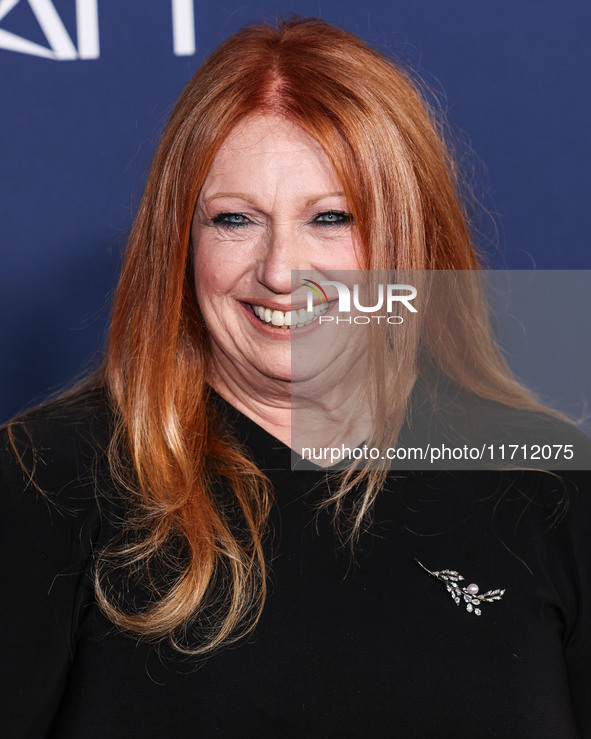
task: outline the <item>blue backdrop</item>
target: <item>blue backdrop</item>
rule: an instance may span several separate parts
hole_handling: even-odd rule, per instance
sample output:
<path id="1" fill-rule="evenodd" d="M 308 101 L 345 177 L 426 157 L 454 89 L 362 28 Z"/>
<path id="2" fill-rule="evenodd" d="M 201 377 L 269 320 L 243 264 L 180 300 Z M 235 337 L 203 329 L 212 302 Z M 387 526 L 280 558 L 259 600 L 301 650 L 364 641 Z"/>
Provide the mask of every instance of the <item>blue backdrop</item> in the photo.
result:
<path id="1" fill-rule="evenodd" d="M 0 369 L 0 421 L 79 372 L 101 347 L 119 258 L 158 135 L 181 88 L 209 52 L 234 30 L 250 22 L 292 12 L 323 17 L 409 62 L 435 90 L 444 91 L 449 118 L 466 134 L 477 157 L 478 194 L 497 221 L 497 246 L 488 250 L 493 264 L 515 268 L 590 269 L 591 189 L 588 176 L 590 115 L 591 5 L 584 0 L 493 0 L 484 4 L 468 0 L 389 0 L 338 0 L 281 2 L 216 0 L 0 0 L 0 203 L 2 346 Z"/>

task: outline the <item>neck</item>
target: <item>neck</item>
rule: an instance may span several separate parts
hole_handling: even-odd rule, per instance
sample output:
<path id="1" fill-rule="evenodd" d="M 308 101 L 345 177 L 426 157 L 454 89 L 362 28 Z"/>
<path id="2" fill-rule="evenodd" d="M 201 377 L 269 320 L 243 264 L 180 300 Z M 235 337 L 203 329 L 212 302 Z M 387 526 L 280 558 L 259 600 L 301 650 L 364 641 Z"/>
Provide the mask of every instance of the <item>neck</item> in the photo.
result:
<path id="1" fill-rule="evenodd" d="M 210 379 L 211 386 L 230 404 L 287 446 L 300 455 L 303 449 L 319 449 L 343 444 L 354 447 L 371 436 L 372 420 L 370 409 L 360 385 L 354 393 L 349 383 L 321 383 L 323 391 L 319 392 L 318 383 L 280 381 L 253 383 L 238 374 L 216 371 Z M 325 465 L 331 465 L 329 457 Z"/>

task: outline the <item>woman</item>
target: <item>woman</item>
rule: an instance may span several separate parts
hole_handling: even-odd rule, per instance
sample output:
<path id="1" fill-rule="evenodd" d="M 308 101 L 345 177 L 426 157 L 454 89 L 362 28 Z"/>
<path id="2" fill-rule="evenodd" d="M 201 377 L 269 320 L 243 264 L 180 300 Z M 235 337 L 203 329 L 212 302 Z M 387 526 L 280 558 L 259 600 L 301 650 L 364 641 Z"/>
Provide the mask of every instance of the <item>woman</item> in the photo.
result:
<path id="1" fill-rule="evenodd" d="M 12 736 L 100 737 L 237 736 L 573 736 L 589 733 L 591 573 L 585 530 L 589 518 L 588 475 L 508 471 L 388 475 L 384 469 L 290 471 L 291 415 L 294 393 L 314 434 L 355 445 L 369 437 L 385 443 L 409 432 L 407 408 L 421 409 L 427 375 L 447 378 L 438 388 L 462 386 L 483 402 L 528 415 L 543 410 L 511 376 L 480 320 L 466 323 L 461 361 L 425 317 L 420 333 L 409 331 L 394 373 L 378 369 L 366 380 L 362 352 L 392 353 L 396 336 L 378 344 L 373 334 L 328 347 L 329 363 L 315 358 L 320 323 L 301 311 L 308 288 L 292 281 L 292 270 L 329 278 L 334 270 L 474 270 L 479 266 L 468 232 L 455 171 L 433 118 L 408 77 L 361 41 L 318 20 L 248 28 L 234 35 L 211 56 L 187 86 L 162 137 L 134 226 L 115 299 L 106 362 L 85 386 L 11 424 L 2 450 L 4 578 L 9 594 L 4 612 L 8 679 L 4 724 Z M 356 368 L 343 383 L 330 374 L 342 351 Z M 304 338 L 303 358 L 293 376 L 290 334 Z"/>

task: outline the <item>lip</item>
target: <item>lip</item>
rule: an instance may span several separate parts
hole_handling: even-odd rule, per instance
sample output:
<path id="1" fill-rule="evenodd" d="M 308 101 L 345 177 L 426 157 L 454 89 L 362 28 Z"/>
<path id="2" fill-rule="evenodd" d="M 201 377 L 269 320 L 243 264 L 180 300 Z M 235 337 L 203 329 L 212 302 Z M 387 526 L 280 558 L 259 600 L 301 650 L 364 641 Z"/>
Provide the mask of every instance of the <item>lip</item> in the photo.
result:
<path id="1" fill-rule="evenodd" d="M 250 306 L 260 306 L 274 310 L 279 310 L 285 313 L 285 312 L 299 310 L 302 308 L 307 308 L 307 302 L 296 303 L 288 305 L 263 299 L 253 298 L 246 298 L 238 300 L 239 302 Z M 325 304 L 321 302 L 316 301 L 312 303 L 314 307 Z"/>
<path id="2" fill-rule="evenodd" d="M 272 301 L 244 300 L 237 300 L 238 305 L 246 318 L 256 330 L 264 336 L 279 341 L 288 341 L 293 338 L 292 329 L 288 330 L 274 327 L 267 323 L 263 322 L 253 313 L 252 306 L 257 305 L 272 309 L 284 311 L 300 309 L 295 307 L 292 308 Z M 304 336 L 318 328 L 321 324 L 316 320 L 304 327 L 297 329 L 298 336 Z M 331 304 L 326 313 L 330 313 L 333 309 L 337 301 L 330 301 Z M 301 308 L 306 306 L 302 304 Z"/>

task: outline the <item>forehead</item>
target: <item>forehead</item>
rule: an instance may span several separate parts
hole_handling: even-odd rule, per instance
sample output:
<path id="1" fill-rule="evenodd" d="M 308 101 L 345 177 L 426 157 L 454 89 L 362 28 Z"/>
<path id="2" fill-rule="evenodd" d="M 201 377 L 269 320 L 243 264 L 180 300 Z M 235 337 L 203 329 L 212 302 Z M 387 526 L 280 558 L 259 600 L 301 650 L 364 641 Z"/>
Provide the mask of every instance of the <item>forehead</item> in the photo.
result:
<path id="1" fill-rule="evenodd" d="M 319 143 L 295 123 L 282 116 L 269 114 L 254 114 L 239 122 L 223 142 L 212 163 L 208 177 L 235 171 L 241 164 L 266 168 L 280 166 L 284 163 L 290 165 L 298 164 L 304 168 L 314 167 L 323 171 L 328 176 L 335 177 L 328 158 Z"/>

